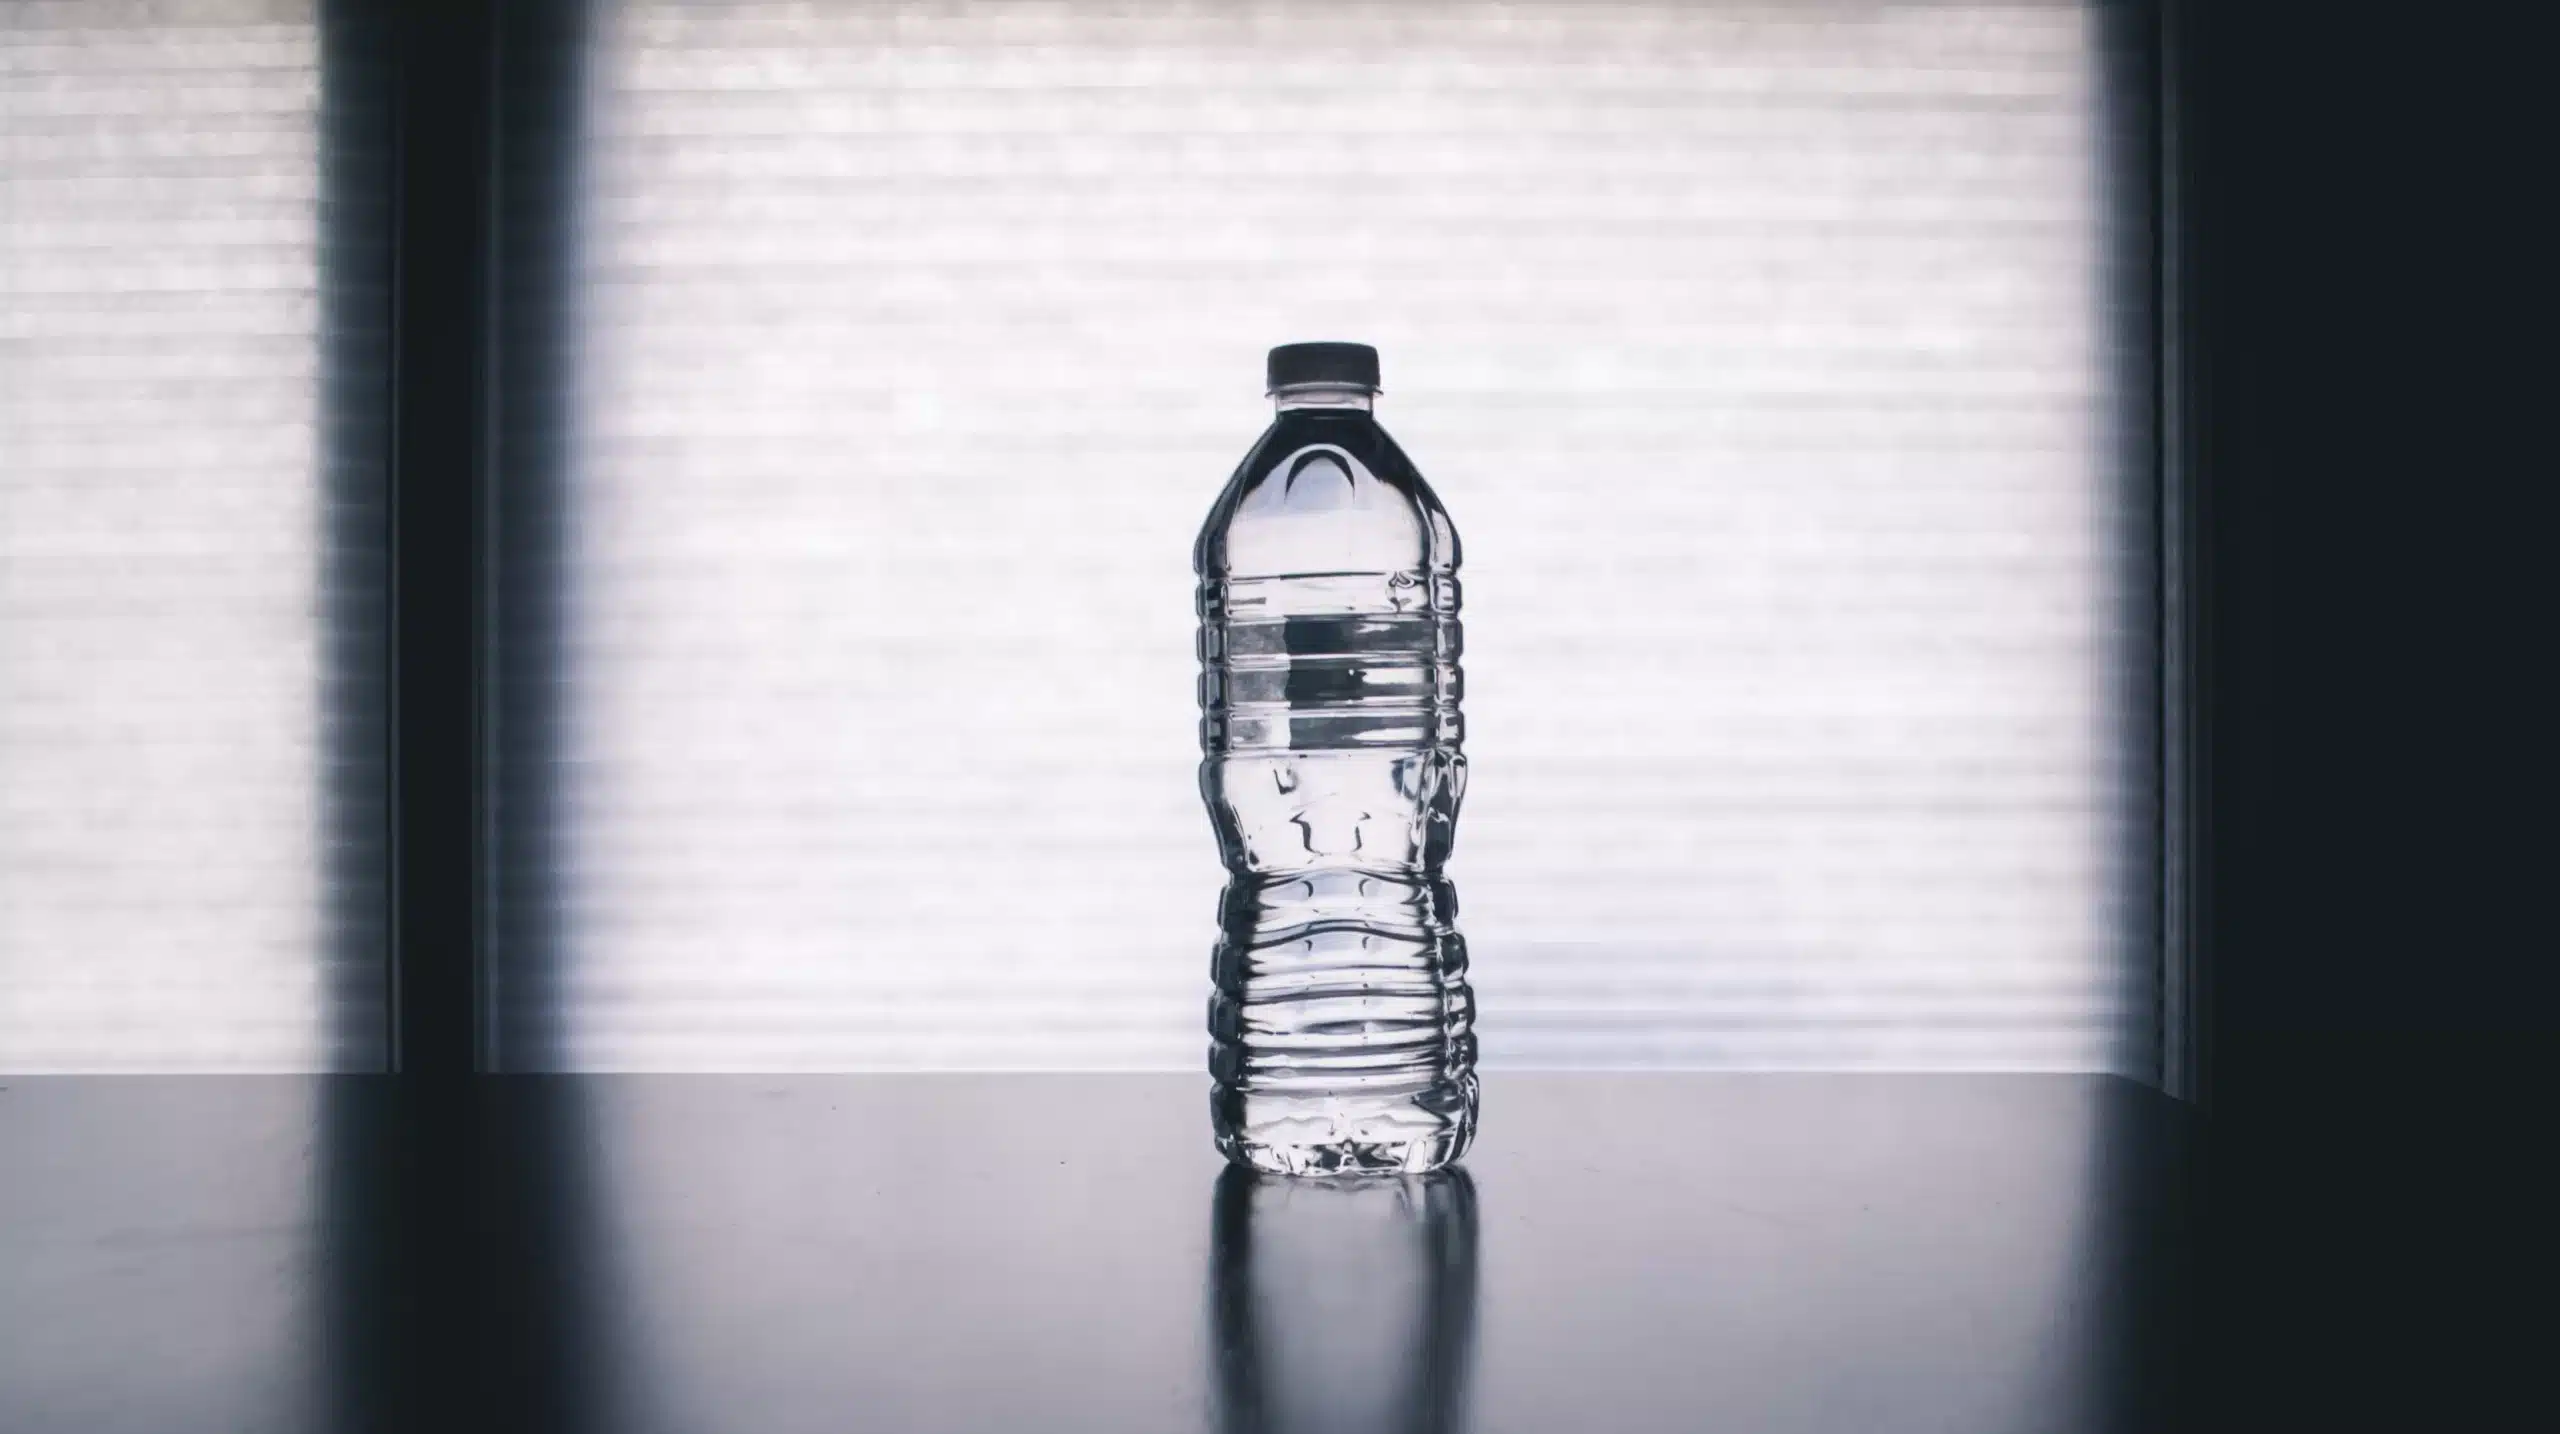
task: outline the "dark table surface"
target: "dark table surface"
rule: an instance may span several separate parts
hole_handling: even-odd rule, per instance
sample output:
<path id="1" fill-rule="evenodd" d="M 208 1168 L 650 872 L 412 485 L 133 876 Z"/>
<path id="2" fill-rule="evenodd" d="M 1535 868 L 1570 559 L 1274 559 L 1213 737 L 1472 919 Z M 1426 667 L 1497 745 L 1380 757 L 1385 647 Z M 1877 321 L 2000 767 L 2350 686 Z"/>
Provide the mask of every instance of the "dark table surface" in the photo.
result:
<path id="1" fill-rule="evenodd" d="M 2161 1429 L 2177 1422 L 2191 1125 L 2186 1109 L 2135 1083 L 2091 1076 L 1517 1075 L 1488 1078 L 1482 1136 L 1462 1175 L 1336 1187 L 1225 1176 L 1207 1144 L 1204 1082 L 1179 1076 L 506 1077 L 422 1090 L 381 1078 L 0 1078 L 0 1431 L 258 1431 L 430 1427 L 723 1431 L 1014 1430 L 1948 1431 Z"/>

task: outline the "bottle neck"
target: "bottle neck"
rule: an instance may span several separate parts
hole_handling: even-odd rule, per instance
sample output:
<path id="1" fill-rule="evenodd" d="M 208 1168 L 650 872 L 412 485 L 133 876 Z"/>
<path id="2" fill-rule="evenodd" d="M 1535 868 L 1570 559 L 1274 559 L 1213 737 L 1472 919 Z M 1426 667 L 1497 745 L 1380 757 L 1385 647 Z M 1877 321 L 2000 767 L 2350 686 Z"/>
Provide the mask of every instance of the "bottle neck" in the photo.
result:
<path id="1" fill-rule="evenodd" d="M 1310 411 L 1353 412 L 1367 413 L 1373 411 L 1376 390 L 1359 385 L 1315 384 L 1295 384 L 1271 391 L 1277 412 Z"/>

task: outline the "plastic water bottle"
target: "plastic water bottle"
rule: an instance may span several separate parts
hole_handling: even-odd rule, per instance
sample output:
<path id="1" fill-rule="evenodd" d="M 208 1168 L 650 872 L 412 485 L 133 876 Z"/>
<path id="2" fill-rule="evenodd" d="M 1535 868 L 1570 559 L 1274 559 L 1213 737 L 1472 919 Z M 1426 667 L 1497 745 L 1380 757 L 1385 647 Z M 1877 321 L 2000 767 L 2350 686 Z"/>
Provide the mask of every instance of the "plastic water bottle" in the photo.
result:
<path id="1" fill-rule="evenodd" d="M 1238 1166 L 1292 1175 L 1427 1171 L 1457 1160 L 1474 1134 L 1478 1104 L 1472 998 L 1452 886 L 1442 877 L 1468 772 L 1461 750 L 1458 537 L 1439 499 L 1373 417 L 1378 355 L 1366 345 L 1311 342 L 1271 350 L 1267 376 L 1278 414 L 1216 500 L 1196 545 L 1204 797 L 1228 868 L 1209 1015 L 1213 1121 L 1218 1148 Z"/>

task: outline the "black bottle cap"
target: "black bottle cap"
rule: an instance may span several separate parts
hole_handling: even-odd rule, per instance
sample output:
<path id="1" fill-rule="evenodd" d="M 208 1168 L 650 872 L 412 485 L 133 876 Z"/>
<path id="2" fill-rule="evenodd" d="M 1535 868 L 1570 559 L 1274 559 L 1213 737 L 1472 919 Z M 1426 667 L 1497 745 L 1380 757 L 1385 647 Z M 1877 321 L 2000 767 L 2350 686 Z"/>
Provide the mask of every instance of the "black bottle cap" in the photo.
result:
<path id="1" fill-rule="evenodd" d="M 1375 389 L 1379 386 L 1379 361 L 1376 349 L 1364 344 L 1341 342 L 1308 342 L 1282 345 L 1270 350 L 1267 361 L 1267 388 L 1273 390 L 1294 385 L 1335 384 Z"/>

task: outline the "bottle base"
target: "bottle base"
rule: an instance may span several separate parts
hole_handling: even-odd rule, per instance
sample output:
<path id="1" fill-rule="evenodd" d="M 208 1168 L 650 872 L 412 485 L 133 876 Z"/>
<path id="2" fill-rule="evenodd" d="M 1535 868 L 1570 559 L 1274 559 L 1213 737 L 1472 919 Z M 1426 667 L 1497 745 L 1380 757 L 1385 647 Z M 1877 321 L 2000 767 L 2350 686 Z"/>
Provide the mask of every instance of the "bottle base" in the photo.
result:
<path id="1" fill-rule="evenodd" d="M 1255 1173 L 1305 1177 L 1347 1178 L 1365 1176 L 1397 1176 L 1427 1173 L 1454 1165 L 1464 1153 L 1467 1141 L 1452 1133 L 1418 1141 L 1369 1144 L 1353 1142 L 1301 1145 L 1273 1145 L 1236 1138 L 1219 1141 L 1220 1150 L 1230 1164 Z"/>
<path id="2" fill-rule="evenodd" d="M 1213 1119 L 1216 1146 L 1229 1163 L 1250 1171 L 1288 1176 L 1344 1177 L 1421 1174 L 1458 1163 L 1472 1142 L 1477 1118 L 1477 1083 L 1472 1074 L 1422 1093 L 1396 1097 L 1214 1092 Z"/>

